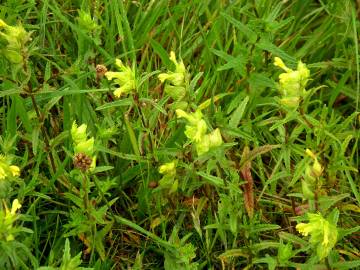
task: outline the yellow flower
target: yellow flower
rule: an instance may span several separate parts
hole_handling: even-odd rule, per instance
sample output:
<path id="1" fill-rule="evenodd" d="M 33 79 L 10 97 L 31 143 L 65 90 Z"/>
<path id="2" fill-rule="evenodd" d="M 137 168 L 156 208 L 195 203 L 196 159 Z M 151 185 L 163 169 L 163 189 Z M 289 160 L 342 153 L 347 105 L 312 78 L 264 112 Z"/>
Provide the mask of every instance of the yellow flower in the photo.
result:
<path id="1" fill-rule="evenodd" d="M 309 219 L 309 223 L 301 223 L 297 225 L 296 224 L 296 228 L 302 235 L 306 236 L 311 235 L 310 241 L 316 248 L 317 254 L 320 259 L 322 259 L 326 257 L 337 242 L 338 232 L 336 225 L 332 224 L 327 220 L 323 218 L 321 214 L 313 214 L 309 213 L 308 215 Z"/>
<path id="2" fill-rule="evenodd" d="M 206 122 L 202 119 L 202 114 L 200 110 L 195 111 L 197 112 L 191 113 L 187 113 L 181 109 L 177 109 L 176 112 L 178 118 L 185 118 L 189 123 L 186 127 L 185 134 L 191 141 L 195 142 L 199 142 L 204 138 L 202 137 L 206 134 L 207 128 Z"/>
<path id="3" fill-rule="evenodd" d="M 281 103 L 287 107 L 292 108 L 297 108 L 300 102 L 300 98 L 305 96 L 306 92 L 305 88 L 310 76 L 310 72 L 307 68 L 305 64 L 300 61 L 298 63 L 297 70 L 293 70 L 287 67 L 284 63 L 279 57 L 275 57 L 274 61 L 274 65 L 282 69 L 286 72 L 279 75 L 279 91 L 282 96 Z"/>
<path id="4" fill-rule="evenodd" d="M 106 78 L 109 80 L 113 80 L 115 84 L 119 85 L 119 87 L 114 91 L 114 95 L 118 98 L 121 97 L 122 94 L 126 94 L 136 89 L 136 85 L 135 72 L 132 68 L 125 66 L 120 59 L 116 59 L 116 65 L 120 71 L 121 72 L 115 72 L 109 71 L 105 73 Z"/>
<path id="5" fill-rule="evenodd" d="M 0 21 L 0 27 L 3 28 L 4 26 L 8 26 L 7 25 L 1 18 Z"/>
<path id="6" fill-rule="evenodd" d="M 18 199 L 15 199 L 12 204 L 11 212 L 10 212 L 13 217 L 15 215 L 17 210 L 18 210 L 23 206 L 19 203 Z"/>
<path id="7" fill-rule="evenodd" d="M 176 58 L 175 54 L 172 50 L 170 53 L 170 59 L 175 65 L 175 72 L 170 71 L 166 73 L 162 73 L 158 75 L 159 80 L 162 82 L 169 81 L 172 85 L 177 86 L 183 85 L 185 83 L 186 73 L 186 69 L 184 64 L 182 60 L 178 62 Z"/>
<path id="8" fill-rule="evenodd" d="M 9 167 L 11 172 L 14 177 L 17 176 L 21 175 L 20 174 L 20 168 L 18 166 L 12 165 L 10 166 Z"/>
<path id="9" fill-rule="evenodd" d="M 3 155 L 0 155 L 0 180 L 4 179 L 9 176 L 15 177 L 20 175 L 20 169 L 19 167 L 14 165 L 10 165 L 10 159 Z"/>
<path id="10" fill-rule="evenodd" d="M 220 146 L 223 142 L 220 131 L 217 127 L 215 130 L 214 130 L 210 133 L 203 136 L 200 141 L 196 144 L 196 148 L 198 155 L 201 155 L 207 152 L 212 148 Z"/>
<path id="11" fill-rule="evenodd" d="M 284 64 L 284 63 L 282 59 L 278 57 L 275 57 L 274 60 L 274 65 L 279 67 L 286 71 L 286 72 L 290 72 L 293 70 L 289 68 Z"/>
<path id="12" fill-rule="evenodd" d="M 181 109 L 177 109 L 176 112 L 178 118 L 185 118 L 189 123 L 185 128 L 185 134 L 191 141 L 195 143 L 197 154 L 201 155 L 209 151 L 211 148 L 219 146 L 223 143 L 220 131 L 218 128 L 214 130 L 210 133 L 206 134 L 207 130 L 207 126 L 205 120 L 202 119 L 202 115 L 201 110 L 197 110 L 196 112 L 192 113 L 187 113 Z"/>
<path id="13" fill-rule="evenodd" d="M 6 204 L 4 204 L 5 208 L 5 216 L 3 216 L 4 220 L 3 219 L 3 223 L 5 226 L 4 230 L 5 228 L 6 241 L 10 241 L 14 240 L 14 236 L 8 231 L 11 231 L 13 223 L 16 221 L 16 212 L 23 206 L 19 203 L 18 199 L 15 199 L 12 204 L 11 210 L 9 210 Z"/>

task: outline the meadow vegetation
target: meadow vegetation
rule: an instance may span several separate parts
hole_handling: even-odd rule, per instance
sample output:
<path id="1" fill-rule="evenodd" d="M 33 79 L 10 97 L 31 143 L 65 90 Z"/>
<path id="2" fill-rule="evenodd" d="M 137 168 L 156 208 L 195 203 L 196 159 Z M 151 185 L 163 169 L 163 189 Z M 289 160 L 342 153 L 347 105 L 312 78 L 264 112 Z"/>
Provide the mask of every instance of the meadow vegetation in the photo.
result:
<path id="1" fill-rule="evenodd" d="M 0 269 L 37 269 L 41 270 L 112 269 L 360 269 L 360 225 L 359 129 L 360 61 L 359 53 L 360 1 L 350 0 L 194 0 L 188 1 L 58 0 L 3 0 L 0 6 Z"/>

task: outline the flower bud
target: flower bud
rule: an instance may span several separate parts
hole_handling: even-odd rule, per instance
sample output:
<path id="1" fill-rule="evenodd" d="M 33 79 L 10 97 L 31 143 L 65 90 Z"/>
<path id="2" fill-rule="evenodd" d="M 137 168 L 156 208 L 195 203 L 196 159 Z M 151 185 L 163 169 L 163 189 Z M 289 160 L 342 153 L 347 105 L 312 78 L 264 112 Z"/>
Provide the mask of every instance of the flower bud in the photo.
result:
<path id="1" fill-rule="evenodd" d="M 322 175 L 323 169 L 323 168 L 319 162 L 316 156 L 311 150 L 307 149 L 306 150 L 306 154 L 312 158 L 313 160 L 314 161 L 312 167 L 308 166 L 306 170 L 306 177 L 311 178 L 318 178 Z"/>

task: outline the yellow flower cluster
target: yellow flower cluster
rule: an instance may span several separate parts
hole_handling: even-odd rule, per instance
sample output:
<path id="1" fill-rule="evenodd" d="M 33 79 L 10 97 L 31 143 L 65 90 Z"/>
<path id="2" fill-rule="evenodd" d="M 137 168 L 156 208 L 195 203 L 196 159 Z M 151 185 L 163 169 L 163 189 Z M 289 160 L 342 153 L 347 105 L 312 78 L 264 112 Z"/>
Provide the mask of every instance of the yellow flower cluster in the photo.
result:
<path id="1" fill-rule="evenodd" d="M 109 71 L 105 73 L 106 78 L 111 81 L 112 79 L 114 83 L 114 84 L 119 85 L 118 86 L 114 92 L 115 97 L 120 98 L 122 94 L 127 94 L 132 91 L 136 89 L 136 86 L 135 71 L 131 68 L 124 65 L 121 60 L 117 59 L 116 60 L 115 65 L 117 66 L 120 71 L 121 72 L 115 72 Z"/>
<path id="2" fill-rule="evenodd" d="M 218 128 L 207 134 L 207 127 L 206 123 L 202 118 L 202 114 L 200 109 L 193 113 L 187 113 L 181 109 L 177 109 L 176 112 L 178 118 L 185 118 L 188 122 L 185 128 L 185 135 L 194 143 L 195 143 L 197 154 L 201 155 L 209 151 L 210 149 L 221 145 L 223 142 L 220 131 Z"/>
<path id="3" fill-rule="evenodd" d="M 297 108 L 299 104 L 301 99 L 305 96 L 306 92 L 305 88 L 310 76 L 310 72 L 307 68 L 305 64 L 300 61 L 298 63 L 297 70 L 293 70 L 287 67 L 284 63 L 279 57 L 275 57 L 274 61 L 274 65 L 283 69 L 286 72 L 279 75 L 279 90 L 283 98 L 280 101 L 283 105 L 289 108 Z"/>
<path id="4" fill-rule="evenodd" d="M 321 214 L 313 214 L 309 213 L 308 215 L 309 219 L 309 223 L 301 223 L 296 226 L 296 228 L 299 232 L 305 236 L 311 235 L 310 242 L 315 245 L 317 254 L 320 259 L 322 259 L 326 257 L 337 242 L 338 232 L 336 225 L 332 224 L 327 220 L 323 218 Z"/>

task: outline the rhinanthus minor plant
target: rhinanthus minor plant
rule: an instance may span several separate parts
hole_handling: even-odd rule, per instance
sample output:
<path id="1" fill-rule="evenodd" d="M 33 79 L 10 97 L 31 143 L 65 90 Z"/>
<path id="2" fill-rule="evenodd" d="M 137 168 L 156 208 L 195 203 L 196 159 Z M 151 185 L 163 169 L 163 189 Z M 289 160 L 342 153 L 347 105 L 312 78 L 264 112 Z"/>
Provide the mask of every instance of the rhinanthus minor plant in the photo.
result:
<path id="1" fill-rule="evenodd" d="M 299 105 L 302 99 L 305 97 L 307 93 L 305 88 L 309 80 L 310 76 L 310 72 L 306 65 L 300 61 L 299 61 L 297 66 L 297 70 L 293 70 L 287 67 L 284 63 L 281 58 L 275 57 L 274 61 L 274 65 L 283 69 L 286 72 L 279 75 L 279 83 L 278 87 L 281 95 L 280 103 L 286 107 L 292 109 L 296 109 Z"/>
<path id="2" fill-rule="evenodd" d="M 309 241 L 313 246 L 319 259 L 321 260 L 327 257 L 332 249 L 336 244 L 338 236 L 337 222 L 338 210 L 335 208 L 326 220 L 320 213 L 314 214 L 309 212 L 307 215 L 309 222 L 307 223 L 300 223 L 296 225 L 296 229 L 303 235 L 306 236 L 310 235 L 310 239 Z"/>
<path id="3" fill-rule="evenodd" d="M 204 5 L 202 1 L 46 1 L 2 0 L 0 7 L 0 153 L 0 209 L 2 220 L 0 240 L 0 269 L 78 270 L 92 267 L 97 270 L 124 269 L 159 269 L 172 270 L 195 269 L 357 269 L 360 265 L 357 234 L 360 215 L 358 130 L 360 89 L 358 43 L 360 28 L 357 1 L 348 0 L 336 1 L 299 0 L 287 1 L 211 1 L 211 5 Z M 334 208 L 340 209 L 338 214 L 327 215 Z M 108 70 L 103 64 L 113 63 Z M 342 241 L 345 231 L 348 239 Z"/>

